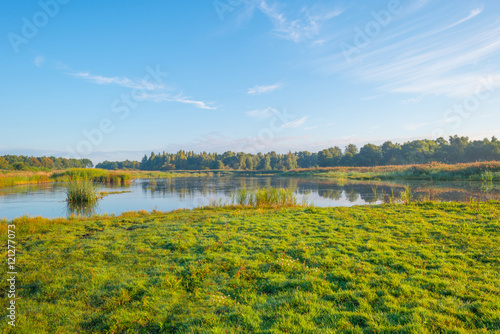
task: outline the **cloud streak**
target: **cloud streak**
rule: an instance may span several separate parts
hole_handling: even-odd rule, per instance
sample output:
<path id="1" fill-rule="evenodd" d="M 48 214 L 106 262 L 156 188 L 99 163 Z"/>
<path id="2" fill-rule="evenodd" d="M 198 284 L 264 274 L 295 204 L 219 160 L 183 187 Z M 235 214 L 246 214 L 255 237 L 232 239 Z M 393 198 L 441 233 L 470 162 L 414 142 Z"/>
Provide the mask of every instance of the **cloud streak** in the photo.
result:
<path id="1" fill-rule="evenodd" d="M 367 47 L 366 52 L 358 56 L 354 62 L 332 67 L 333 71 L 342 71 L 359 80 L 378 84 L 381 91 L 386 92 L 446 96 L 456 98 L 462 98 L 473 94 L 481 78 L 500 75 L 500 71 L 481 71 L 476 68 L 471 69 L 471 65 L 477 64 L 492 57 L 500 51 L 500 29 L 496 23 L 485 24 L 474 19 L 483 12 L 483 8 L 473 8 L 467 15 L 439 27 L 426 28 L 425 24 L 430 20 L 434 20 L 435 16 L 419 17 L 419 21 L 410 21 L 414 28 L 403 29 L 399 27 L 388 32 L 384 38 L 375 42 Z M 408 39 L 404 36 L 408 34 L 412 34 Z"/>
<path id="2" fill-rule="evenodd" d="M 163 85 L 153 83 L 147 80 L 132 80 L 124 76 L 114 77 L 109 77 L 98 75 L 93 75 L 88 72 L 68 72 L 69 75 L 99 85 L 116 85 L 122 87 L 139 90 L 135 97 L 140 100 L 145 101 L 150 101 L 159 103 L 162 102 L 174 102 L 196 106 L 196 108 L 208 110 L 216 110 L 217 108 L 210 105 L 209 103 L 193 99 L 185 96 L 181 93 L 175 95 L 168 93 Z"/>
<path id="3" fill-rule="evenodd" d="M 283 124 L 283 127 L 286 128 L 295 128 L 299 127 L 305 123 L 309 117 L 310 116 L 305 116 L 301 118 L 300 119 Z"/>
<path id="4" fill-rule="evenodd" d="M 68 73 L 68 74 L 81 79 L 84 79 L 92 83 L 100 85 L 115 85 L 127 88 L 136 89 L 144 89 L 149 91 L 161 89 L 164 87 L 158 84 L 155 84 L 145 80 L 137 80 L 135 81 L 123 76 L 119 77 L 109 77 L 98 75 L 92 75 L 88 72 L 76 72 L 74 73 Z"/>
<path id="5" fill-rule="evenodd" d="M 271 107 L 269 107 L 265 109 L 257 109 L 246 112 L 244 113 L 248 116 L 253 118 L 262 119 L 266 119 L 271 117 L 274 115 L 278 114 L 280 112 L 276 109 Z"/>
<path id="6" fill-rule="evenodd" d="M 199 109 L 212 110 L 216 110 L 217 108 L 212 106 L 208 103 L 202 101 L 194 100 L 181 94 L 176 95 L 172 95 L 165 93 L 141 93 L 136 96 L 138 100 L 146 101 L 150 101 L 159 103 L 160 102 L 175 102 L 185 104 L 193 105 Z"/>
<path id="7" fill-rule="evenodd" d="M 258 95 L 268 93 L 270 93 L 279 89 L 282 87 L 281 84 L 275 84 L 273 85 L 267 85 L 257 86 L 250 88 L 249 88 L 247 93 L 250 95 Z"/>
<path id="8" fill-rule="evenodd" d="M 273 34 L 280 38 L 297 43 L 313 39 L 320 33 L 321 27 L 324 23 L 337 16 L 341 15 L 343 11 L 339 9 L 327 9 L 315 10 L 312 8 L 303 8 L 298 11 L 285 13 L 284 6 L 278 2 L 272 2 L 265 0 L 257 0 L 250 3 L 249 9 L 245 15 L 247 16 L 256 10 L 267 16 L 273 25 Z"/>

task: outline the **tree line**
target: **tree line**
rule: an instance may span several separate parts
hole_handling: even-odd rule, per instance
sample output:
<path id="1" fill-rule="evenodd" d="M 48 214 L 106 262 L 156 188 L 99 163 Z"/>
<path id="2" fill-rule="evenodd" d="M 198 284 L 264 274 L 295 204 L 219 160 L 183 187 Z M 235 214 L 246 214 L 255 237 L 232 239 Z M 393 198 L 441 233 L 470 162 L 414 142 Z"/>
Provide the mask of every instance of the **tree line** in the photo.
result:
<path id="1" fill-rule="evenodd" d="M 0 169 L 21 170 L 58 170 L 72 168 L 92 168 L 93 164 L 91 160 L 87 159 L 77 159 L 57 158 L 53 156 L 49 157 L 34 157 L 11 155 L 0 156 Z"/>
<path id="2" fill-rule="evenodd" d="M 130 169 L 152 171 L 190 170 L 218 170 L 222 169 L 241 170 L 260 170 L 264 171 L 279 170 L 288 170 L 298 168 L 349 166 L 370 166 L 389 165 L 422 164 L 431 162 L 454 163 L 459 163 L 500 160 L 500 141 L 495 137 L 472 141 L 467 137 L 461 137 L 454 135 L 447 140 L 441 137 L 435 140 L 424 139 L 411 141 L 400 144 L 387 141 L 381 145 L 367 144 L 360 148 L 353 144 L 347 145 L 344 150 L 336 146 L 314 153 L 303 151 L 293 153 L 281 154 L 274 152 L 253 154 L 228 151 L 222 154 L 205 152 L 199 153 L 181 150 L 176 153 L 153 153 L 144 156 L 141 162 L 135 161 L 112 162 L 108 161 L 100 163 L 95 167 L 105 169 Z"/>

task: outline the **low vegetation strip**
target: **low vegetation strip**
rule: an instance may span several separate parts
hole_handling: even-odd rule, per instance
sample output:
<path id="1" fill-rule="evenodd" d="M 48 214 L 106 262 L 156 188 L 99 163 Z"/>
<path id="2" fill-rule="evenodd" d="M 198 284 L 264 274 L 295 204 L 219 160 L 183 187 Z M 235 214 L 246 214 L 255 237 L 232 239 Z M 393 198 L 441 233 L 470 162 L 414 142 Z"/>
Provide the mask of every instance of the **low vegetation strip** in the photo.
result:
<path id="1" fill-rule="evenodd" d="M 16 171 L 14 172 L 0 171 L 0 187 L 8 187 L 18 185 L 29 184 L 46 183 L 55 181 L 51 177 L 52 173 L 48 172 L 20 172 Z"/>
<path id="2" fill-rule="evenodd" d="M 347 208 L 294 207 L 271 209 L 236 207 L 162 213 L 133 212 L 116 217 L 102 216 L 89 219 L 64 219 L 22 218 L 15 220 L 19 270 L 18 294 L 22 297 L 17 302 L 18 321 L 14 332 L 5 321 L 0 322 L 0 333 L 11 333 L 335 333 L 491 333 L 500 331 L 500 202 L 472 202 L 464 204 L 455 203 L 366 206 Z M 7 281 L 1 280 L 1 305 L 6 305 Z M 0 224 L 2 235 L 6 235 L 6 224 Z"/>
<path id="3" fill-rule="evenodd" d="M 83 169 L 72 169 L 62 172 L 53 174 L 51 178 L 58 179 L 67 179 L 71 181 L 90 181 L 104 183 L 110 183 L 123 184 L 131 180 L 130 174 L 125 172 L 120 172 L 108 171 L 100 169 Z"/>
<path id="4" fill-rule="evenodd" d="M 132 179 L 151 179 L 160 178 L 165 179 L 179 177 L 207 177 L 214 176 L 214 172 L 167 172 L 145 171 L 110 171 L 99 169 L 79 168 L 62 171 L 49 172 L 37 171 L 0 171 L 0 187 L 7 187 L 19 185 L 58 182 L 81 181 L 91 181 L 100 183 L 123 184 L 128 182 Z"/>
<path id="5" fill-rule="evenodd" d="M 302 176 L 312 176 L 339 179 L 364 180 L 375 179 L 431 180 L 463 180 L 486 181 L 500 181 L 500 161 L 494 161 L 490 162 L 484 162 L 453 164 L 431 163 L 427 164 L 411 165 L 380 166 L 374 167 L 333 167 L 302 169 L 297 169 L 286 172 L 282 175 L 299 177 Z"/>
<path id="6" fill-rule="evenodd" d="M 150 171 L 128 171 L 122 170 L 110 171 L 101 169 L 77 168 L 63 171 L 47 172 L 25 171 L 0 171 L 0 187 L 5 187 L 26 184 L 31 184 L 52 182 L 89 181 L 105 183 L 123 184 L 133 179 L 150 178 L 202 177 L 225 176 L 258 176 L 262 175 L 269 176 L 316 177 L 344 180 L 387 180 L 391 179 L 410 180 L 462 180 L 485 181 L 500 181 L 500 161 L 484 162 L 457 164 L 449 164 L 433 163 L 417 165 L 403 165 L 368 167 L 327 167 L 298 169 L 287 171 L 243 171 L 235 170 L 213 171 L 172 171 L 168 172 Z"/>

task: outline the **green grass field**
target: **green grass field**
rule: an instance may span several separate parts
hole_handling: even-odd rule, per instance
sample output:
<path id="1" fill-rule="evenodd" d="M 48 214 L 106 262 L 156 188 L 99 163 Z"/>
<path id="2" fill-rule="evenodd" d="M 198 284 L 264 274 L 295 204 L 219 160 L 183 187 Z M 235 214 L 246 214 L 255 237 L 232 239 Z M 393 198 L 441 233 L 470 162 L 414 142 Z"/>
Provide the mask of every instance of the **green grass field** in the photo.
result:
<path id="1" fill-rule="evenodd" d="M 21 218 L 14 221 L 16 228 L 18 278 L 17 285 L 17 326 L 12 330 L 5 317 L 0 324 L 1 333 L 491 333 L 500 331 L 500 202 L 472 203 L 457 203 L 368 206 L 348 208 L 293 207 L 276 209 L 236 207 L 162 213 L 134 212 L 117 217 L 105 216 L 88 219 L 65 219 Z M 0 285 L 2 307 L 6 313 L 8 284 L 3 278 Z M 0 225 L 5 246 L 7 230 L 5 222 Z"/>

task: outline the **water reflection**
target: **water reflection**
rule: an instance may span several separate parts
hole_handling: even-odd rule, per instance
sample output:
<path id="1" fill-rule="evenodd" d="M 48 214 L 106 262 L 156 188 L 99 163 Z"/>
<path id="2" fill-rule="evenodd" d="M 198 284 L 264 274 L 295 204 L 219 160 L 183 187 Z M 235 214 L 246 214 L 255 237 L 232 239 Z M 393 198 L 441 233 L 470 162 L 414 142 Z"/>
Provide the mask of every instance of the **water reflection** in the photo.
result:
<path id="1" fill-rule="evenodd" d="M 487 183 L 475 182 L 405 182 L 401 183 L 395 182 L 364 182 L 360 181 L 344 182 L 291 178 L 250 177 L 240 178 L 216 178 L 203 178 L 194 180 L 186 178 L 148 181 L 138 181 L 142 188 L 143 193 L 153 196 L 167 197 L 174 194 L 180 198 L 193 198 L 201 196 L 208 196 L 221 195 L 228 197 L 237 189 L 253 189 L 271 187 L 292 189 L 296 194 L 304 196 L 311 193 L 316 194 L 322 198 L 337 201 L 344 199 L 351 203 L 363 202 L 369 204 L 396 201 L 400 199 L 403 192 L 408 186 L 414 200 L 421 201 L 431 200 L 436 201 L 459 201 L 500 199 L 500 184 L 491 182 Z"/>
<path id="2" fill-rule="evenodd" d="M 98 213 L 99 211 L 99 204 L 97 203 L 73 203 L 67 202 L 67 216 L 86 217 L 90 217 Z"/>
<path id="3" fill-rule="evenodd" d="M 61 217 L 70 215 L 87 216 L 97 213 L 119 214 L 126 211 L 139 210 L 154 210 L 167 211 L 183 208 L 193 208 L 203 206 L 220 199 L 225 203 L 229 202 L 232 194 L 238 189 L 245 188 L 249 190 L 259 188 L 271 187 L 292 189 L 301 202 L 305 196 L 309 202 L 317 206 L 348 206 L 399 201 L 407 186 L 410 189 L 413 199 L 420 201 L 428 200 L 441 201 L 500 200 L 500 183 L 494 182 L 342 182 L 301 178 L 266 177 L 205 177 L 203 178 L 187 178 L 144 180 L 135 180 L 126 186 L 111 186 L 101 185 L 99 190 L 111 192 L 126 190 L 130 192 L 107 196 L 100 201 L 98 206 L 73 206 L 66 203 L 65 185 L 63 183 L 55 184 L 29 185 L 6 188 L 0 188 L 0 218 L 10 219 L 24 215 L 51 217 Z"/>

